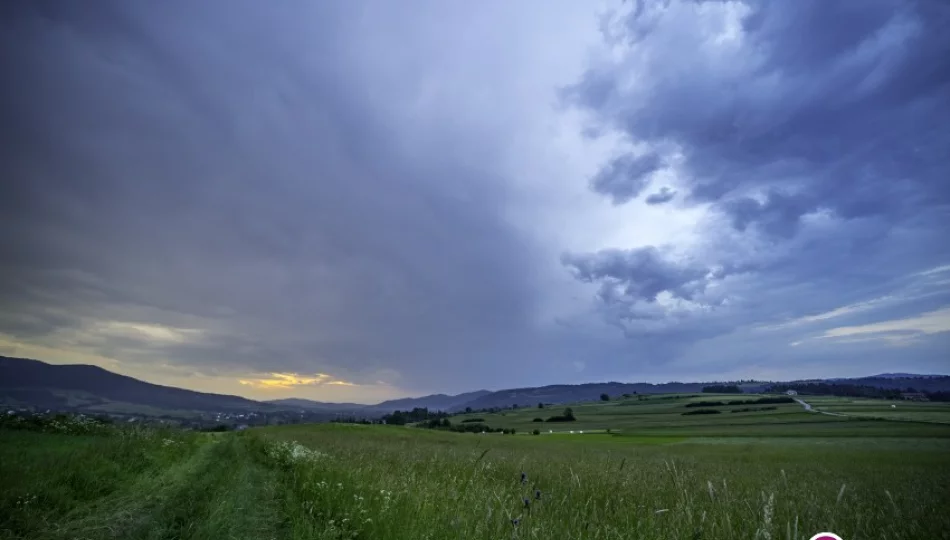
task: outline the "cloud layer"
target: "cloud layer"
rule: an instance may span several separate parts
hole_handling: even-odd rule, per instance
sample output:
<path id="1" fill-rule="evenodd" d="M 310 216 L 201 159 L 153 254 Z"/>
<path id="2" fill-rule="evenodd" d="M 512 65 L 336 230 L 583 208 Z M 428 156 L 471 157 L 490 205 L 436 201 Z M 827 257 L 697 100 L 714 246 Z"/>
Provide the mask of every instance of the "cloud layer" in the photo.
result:
<path id="1" fill-rule="evenodd" d="M 200 380 L 202 387 L 255 395 L 270 383 L 316 399 L 371 400 L 396 394 L 467 390 L 598 379 L 665 380 L 737 375 L 782 377 L 861 374 L 871 371 L 946 371 L 948 280 L 950 205 L 950 68 L 949 8 L 941 1 L 806 2 L 692 1 L 606 3 L 487 3 L 474 10 L 436 1 L 405 9 L 383 3 L 295 4 L 269 11 L 253 1 L 216 5 L 101 3 L 81 9 L 66 2 L 13 2 L 1 8 L 0 62 L 13 81 L 0 90 L 0 160 L 4 182 L 0 190 L 0 353 L 89 361 L 158 381 Z M 893 340 L 894 328 L 914 338 Z"/>

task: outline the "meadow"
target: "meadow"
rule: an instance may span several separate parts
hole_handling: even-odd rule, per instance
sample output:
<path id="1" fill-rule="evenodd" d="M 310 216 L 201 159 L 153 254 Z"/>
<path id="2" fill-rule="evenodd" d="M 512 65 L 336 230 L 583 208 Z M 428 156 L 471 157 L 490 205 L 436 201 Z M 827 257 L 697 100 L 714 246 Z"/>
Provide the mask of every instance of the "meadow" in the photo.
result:
<path id="1" fill-rule="evenodd" d="M 798 404 L 782 404 L 772 410 L 734 413 L 683 415 L 687 403 L 710 397 L 658 396 L 654 399 L 572 405 L 577 421 L 558 425 L 543 423 L 545 433 L 532 435 L 538 408 L 454 417 L 453 422 L 479 417 L 492 427 L 515 427 L 517 435 L 456 433 L 403 426 L 321 424 L 273 427 L 223 434 L 120 428 L 102 433 L 46 433 L 0 430 L 0 538 L 102 538 L 483 539 L 807 539 L 819 531 L 832 530 L 846 539 L 949 539 L 950 530 L 950 425 L 942 424 L 943 404 L 923 404 L 903 407 L 906 421 L 833 416 L 804 411 Z M 867 408 L 871 405 L 819 397 L 823 408 Z M 563 408 L 551 407 L 545 414 L 558 414 Z"/>

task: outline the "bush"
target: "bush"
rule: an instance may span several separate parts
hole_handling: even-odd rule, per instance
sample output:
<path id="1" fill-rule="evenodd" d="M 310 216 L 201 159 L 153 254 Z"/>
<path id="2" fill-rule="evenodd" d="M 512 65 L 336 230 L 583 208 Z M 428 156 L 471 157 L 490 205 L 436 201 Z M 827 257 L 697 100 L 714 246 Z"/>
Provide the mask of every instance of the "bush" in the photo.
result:
<path id="1" fill-rule="evenodd" d="M 482 418 L 470 418 L 466 419 L 462 419 L 461 423 L 483 423 L 486 421 Z"/>
<path id="2" fill-rule="evenodd" d="M 561 415 L 552 416 L 547 419 L 546 422 L 566 422 L 575 421 L 576 419 L 571 408 L 567 407 Z"/>
<path id="3" fill-rule="evenodd" d="M 537 417 L 532 420 L 534 422 L 542 422 L 545 421 L 541 418 Z"/>
<path id="4" fill-rule="evenodd" d="M 538 429 L 534 429 L 532 432 L 533 435 L 540 435 L 540 430 Z"/>
<path id="5" fill-rule="evenodd" d="M 684 406 L 688 408 L 695 407 L 704 407 L 725 406 L 726 404 L 720 401 L 700 401 L 696 402 L 688 403 Z M 737 403 L 742 404 L 743 402 Z"/>
<path id="6" fill-rule="evenodd" d="M 605 402 L 610 401 L 610 396 L 606 393 L 602 393 L 600 396 L 600 400 Z"/>
<path id="7" fill-rule="evenodd" d="M 721 411 L 713 409 L 699 409 L 692 411 L 687 411 L 680 414 L 685 415 L 691 415 L 712 414 L 720 414 Z"/>

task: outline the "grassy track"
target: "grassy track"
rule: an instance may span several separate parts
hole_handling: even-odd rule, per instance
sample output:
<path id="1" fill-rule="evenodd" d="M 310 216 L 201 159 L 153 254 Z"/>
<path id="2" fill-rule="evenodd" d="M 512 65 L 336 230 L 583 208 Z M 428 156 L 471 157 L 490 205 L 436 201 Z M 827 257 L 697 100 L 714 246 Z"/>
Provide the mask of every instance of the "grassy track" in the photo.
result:
<path id="1" fill-rule="evenodd" d="M 3 518 L 0 522 L 0 538 L 70 539 L 99 538 L 131 539 L 242 538 L 254 539 L 279 537 L 279 521 L 274 476 L 260 464 L 251 460 L 244 442 L 235 437 L 195 437 L 174 439 L 151 437 L 126 443 L 115 437 L 94 437 L 80 438 L 54 435 L 0 431 L 1 471 L 5 482 L 0 500 Z"/>
<path id="2" fill-rule="evenodd" d="M 463 434 L 396 426 L 288 426 L 217 435 L 120 429 L 109 435 L 66 435 L 0 430 L 0 539 L 508 539 L 713 539 L 806 540 L 817 531 L 832 530 L 848 540 L 950 539 L 950 426 L 914 418 L 912 422 L 860 420 L 804 413 L 798 405 L 751 413 L 724 413 L 703 418 L 680 414 L 690 398 L 575 406 L 576 424 L 589 432 L 535 435 Z M 535 411 L 528 409 L 485 417 L 493 427 L 530 425 Z M 854 403 L 828 398 L 820 407 L 881 407 L 881 403 Z M 917 410 L 923 416 L 942 415 L 944 410 L 932 405 Z M 612 425 L 613 435 L 596 429 Z"/>

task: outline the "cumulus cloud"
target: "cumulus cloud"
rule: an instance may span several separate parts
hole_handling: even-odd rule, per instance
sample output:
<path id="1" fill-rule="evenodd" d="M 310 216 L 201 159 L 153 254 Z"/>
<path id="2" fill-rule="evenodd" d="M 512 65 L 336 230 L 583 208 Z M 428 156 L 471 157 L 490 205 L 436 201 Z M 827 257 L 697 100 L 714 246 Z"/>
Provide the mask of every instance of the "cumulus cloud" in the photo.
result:
<path id="1" fill-rule="evenodd" d="M 609 196 L 615 204 L 624 203 L 638 196 L 647 186 L 649 182 L 649 175 L 662 167 L 662 161 L 659 155 L 653 152 L 640 155 L 625 154 L 614 159 L 600 171 L 591 181 L 591 188 L 596 191 Z"/>
<path id="2" fill-rule="evenodd" d="M 893 291 L 895 280 L 948 259 L 950 252 L 936 240 L 948 227 L 950 131 L 950 108 L 944 96 L 950 85 L 950 73 L 938 59 L 950 54 L 950 36 L 939 28 L 950 19 L 950 6 L 936 1 L 905 2 L 884 0 L 858 4 L 819 2 L 637 2 L 608 16 L 602 29 L 609 50 L 563 93 L 565 100 L 599 120 L 602 132 L 615 131 L 633 145 L 664 149 L 681 157 L 676 168 L 676 184 L 685 194 L 682 202 L 705 210 L 701 242 L 678 250 L 693 262 L 645 265 L 641 257 L 620 257 L 614 250 L 570 255 L 563 262 L 580 280 L 600 279 L 604 284 L 598 296 L 614 320 L 636 312 L 624 297 L 644 290 L 647 300 L 659 290 L 686 301 L 709 286 L 700 269 L 726 267 L 719 286 L 724 308 L 716 314 L 721 330 L 785 319 L 843 315 Z M 632 199 L 630 183 L 600 182 L 593 188 L 615 202 Z M 608 161 L 597 175 L 615 179 L 616 164 Z M 654 205 L 671 198 L 670 190 L 646 198 Z M 640 246 L 632 253 L 657 253 Z M 679 291 L 687 283 L 689 295 Z"/>
<path id="3" fill-rule="evenodd" d="M 659 191 L 651 194 L 645 198 L 645 202 L 649 205 L 657 205 L 669 202 L 676 196 L 676 191 L 667 186 L 663 186 Z"/>

